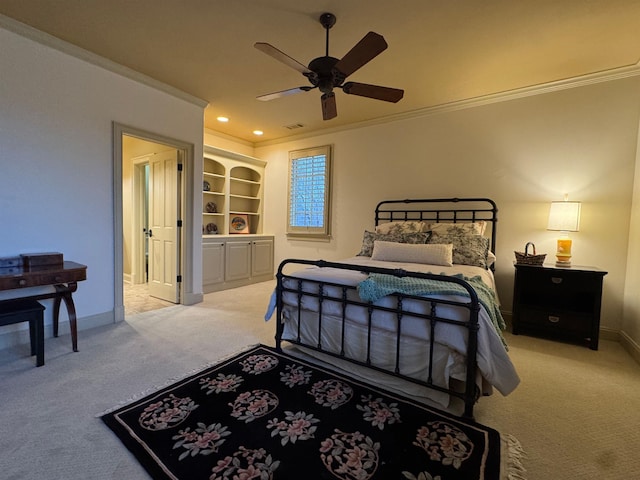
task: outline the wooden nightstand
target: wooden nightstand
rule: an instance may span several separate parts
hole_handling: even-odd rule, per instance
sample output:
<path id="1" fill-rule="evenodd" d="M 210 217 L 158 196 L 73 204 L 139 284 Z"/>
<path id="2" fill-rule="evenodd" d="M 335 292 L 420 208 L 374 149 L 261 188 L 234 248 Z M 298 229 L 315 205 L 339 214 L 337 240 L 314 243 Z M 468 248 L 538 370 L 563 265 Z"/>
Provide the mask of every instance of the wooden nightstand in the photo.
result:
<path id="1" fill-rule="evenodd" d="M 553 265 L 535 266 L 516 264 L 513 304 L 513 334 L 528 333 L 538 334 L 558 339 L 573 339 L 583 342 L 587 339 L 589 348 L 595 351 L 598 347 L 603 278 L 607 272 L 594 267 L 573 266 L 569 268 L 557 268 Z"/>

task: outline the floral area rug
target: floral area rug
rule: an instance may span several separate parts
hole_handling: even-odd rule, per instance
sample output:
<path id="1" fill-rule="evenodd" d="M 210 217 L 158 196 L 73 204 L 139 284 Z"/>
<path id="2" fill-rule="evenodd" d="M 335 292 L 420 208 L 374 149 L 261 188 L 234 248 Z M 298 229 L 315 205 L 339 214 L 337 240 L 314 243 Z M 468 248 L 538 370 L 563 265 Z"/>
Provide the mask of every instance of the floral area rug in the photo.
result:
<path id="1" fill-rule="evenodd" d="M 501 479 L 501 474 L 501 438 L 498 432 L 482 425 L 452 416 L 261 345 L 248 350 L 101 417 L 151 475 L 153 479 L 206 480 L 239 479 L 285 479 L 400 480 Z"/>

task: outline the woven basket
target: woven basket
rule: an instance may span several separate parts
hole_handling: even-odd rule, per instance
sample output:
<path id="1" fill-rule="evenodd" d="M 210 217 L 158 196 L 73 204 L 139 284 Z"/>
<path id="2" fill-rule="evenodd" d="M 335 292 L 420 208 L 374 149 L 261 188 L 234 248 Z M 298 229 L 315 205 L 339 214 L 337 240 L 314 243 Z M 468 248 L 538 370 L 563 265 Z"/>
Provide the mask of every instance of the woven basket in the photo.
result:
<path id="1" fill-rule="evenodd" d="M 546 254 L 536 254 L 535 246 L 532 242 L 528 242 L 525 246 L 525 250 L 523 254 L 523 252 L 514 251 L 516 259 L 516 263 L 522 265 L 542 265 L 546 257 Z M 528 249 L 531 244 L 533 252 L 532 254 L 528 254 Z"/>

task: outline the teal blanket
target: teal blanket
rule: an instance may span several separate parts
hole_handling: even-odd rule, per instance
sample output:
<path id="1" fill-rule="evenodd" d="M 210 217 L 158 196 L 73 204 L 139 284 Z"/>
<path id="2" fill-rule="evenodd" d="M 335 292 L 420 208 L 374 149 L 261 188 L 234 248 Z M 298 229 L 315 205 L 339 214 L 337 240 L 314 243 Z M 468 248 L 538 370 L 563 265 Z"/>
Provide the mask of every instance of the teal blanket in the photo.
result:
<path id="1" fill-rule="evenodd" d="M 460 295 L 469 297 L 468 291 L 458 283 L 411 277 L 397 277 L 393 275 L 371 273 L 366 280 L 359 283 L 357 289 L 362 300 L 374 302 L 390 294 L 397 293 L 420 296 L 431 295 Z M 481 280 L 480 276 L 466 277 L 462 274 L 452 275 L 466 281 L 473 287 L 477 294 L 479 301 L 488 314 L 504 346 L 507 346 L 502 333 L 506 325 L 496 302 L 494 291 Z"/>

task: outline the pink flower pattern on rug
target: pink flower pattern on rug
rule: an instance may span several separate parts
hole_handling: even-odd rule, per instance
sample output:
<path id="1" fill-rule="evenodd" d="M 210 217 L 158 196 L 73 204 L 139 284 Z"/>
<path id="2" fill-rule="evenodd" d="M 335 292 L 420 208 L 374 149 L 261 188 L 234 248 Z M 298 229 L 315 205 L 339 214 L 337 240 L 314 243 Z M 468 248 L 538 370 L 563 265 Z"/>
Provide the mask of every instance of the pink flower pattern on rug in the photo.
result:
<path id="1" fill-rule="evenodd" d="M 273 460 L 271 456 L 263 449 L 248 449 L 243 446 L 231 456 L 228 456 L 218 462 L 216 466 L 212 469 L 213 474 L 211 475 L 210 480 L 249 480 L 253 479 L 266 480 L 272 480 L 274 471 L 278 468 L 280 462 Z"/>
<path id="2" fill-rule="evenodd" d="M 226 375 L 219 373 L 215 379 L 207 378 L 200 379 L 201 389 L 206 390 L 208 395 L 214 393 L 230 392 L 235 391 L 239 387 L 243 380 L 243 378 L 234 374 Z"/>
<path id="3" fill-rule="evenodd" d="M 325 407 L 329 407 L 333 410 L 350 401 L 353 395 L 353 390 L 348 384 L 336 379 L 329 379 L 316 382 L 308 393 L 315 398 L 315 402 Z"/>
<path id="4" fill-rule="evenodd" d="M 379 458 L 378 453 L 380 446 L 379 442 L 374 442 L 371 438 L 358 432 L 346 433 L 336 429 L 333 435 L 321 442 L 320 457 L 327 470 L 340 480 L 367 480 L 373 477 L 378 467 Z"/>
<path id="5" fill-rule="evenodd" d="M 171 394 L 169 396 L 157 402 L 153 402 L 146 407 L 139 418 L 139 424 L 144 428 L 151 431 L 162 430 L 174 427 L 183 422 L 189 415 L 194 410 L 199 407 L 189 397 L 181 398 Z"/>
<path id="6" fill-rule="evenodd" d="M 278 397 L 270 391 L 258 389 L 241 393 L 234 402 L 228 404 L 232 407 L 231 416 L 244 421 L 247 423 L 251 422 L 257 418 L 264 416 L 276 408 L 279 403 Z"/>
<path id="7" fill-rule="evenodd" d="M 452 425 L 445 422 L 437 421 L 428 423 L 418 430 L 414 444 L 428 453 L 431 460 L 442 462 L 443 465 L 450 465 L 457 469 L 461 467 L 463 462 L 471 456 L 474 447 L 473 444 L 464 432 Z"/>

